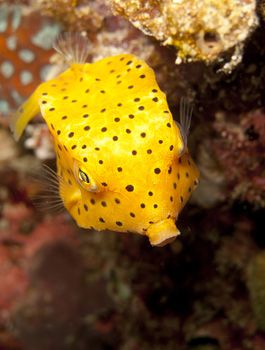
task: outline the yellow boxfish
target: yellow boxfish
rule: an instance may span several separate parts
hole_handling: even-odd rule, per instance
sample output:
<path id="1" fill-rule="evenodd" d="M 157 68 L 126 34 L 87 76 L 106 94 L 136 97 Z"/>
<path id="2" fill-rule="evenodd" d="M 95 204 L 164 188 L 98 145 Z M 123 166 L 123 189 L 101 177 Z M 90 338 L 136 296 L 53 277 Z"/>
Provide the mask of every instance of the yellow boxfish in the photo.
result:
<path id="1" fill-rule="evenodd" d="M 65 207 L 80 227 L 98 230 L 111 230 L 121 232 L 131 232 L 147 235 L 152 245 L 163 245 L 173 240 L 179 233 L 175 223 L 178 216 L 198 182 L 199 172 L 189 154 L 187 147 L 187 138 L 190 125 L 191 109 L 184 103 L 180 112 L 180 124 L 174 122 L 167 103 L 166 97 L 157 84 L 153 70 L 143 61 L 131 54 L 122 54 L 102 59 L 94 63 L 85 63 L 88 52 L 88 46 L 82 37 L 68 35 L 58 40 L 55 47 L 69 63 L 69 68 L 57 77 L 41 84 L 24 104 L 19 108 L 10 124 L 16 139 L 20 137 L 28 122 L 40 111 L 54 139 L 54 146 L 57 158 L 57 172 L 60 196 Z"/>

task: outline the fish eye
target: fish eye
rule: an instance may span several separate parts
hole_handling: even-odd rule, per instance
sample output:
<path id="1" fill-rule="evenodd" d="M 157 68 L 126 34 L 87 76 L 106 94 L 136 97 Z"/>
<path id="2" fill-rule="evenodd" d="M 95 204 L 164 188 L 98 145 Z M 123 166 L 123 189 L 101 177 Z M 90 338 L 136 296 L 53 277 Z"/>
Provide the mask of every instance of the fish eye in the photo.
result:
<path id="1" fill-rule="evenodd" d="M 86 183 L 89 183 L 90 182 L 89 179 L 88 175 L 83 171 L 80 169 L 79 168 L 79 172 L 78 175 L 80 180 Z"/>

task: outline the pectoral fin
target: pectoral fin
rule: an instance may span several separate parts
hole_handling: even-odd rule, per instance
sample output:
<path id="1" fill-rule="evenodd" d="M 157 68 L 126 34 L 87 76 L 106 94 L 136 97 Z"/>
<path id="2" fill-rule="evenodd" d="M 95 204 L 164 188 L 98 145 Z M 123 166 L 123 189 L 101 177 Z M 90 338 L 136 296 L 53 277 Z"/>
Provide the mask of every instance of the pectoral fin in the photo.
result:
<path id="1" fill-rule="evenodd" d="M 38 114 L 40 110 L 38 100 L 39 102 L 39 93 L 38 88 L 20 107 L 13 115 L 10 119 L 10 128 L 13 133 L 15 140 L 18 140 L 22 134 L 27 125 L 30 121 L 32 119 Z"/>

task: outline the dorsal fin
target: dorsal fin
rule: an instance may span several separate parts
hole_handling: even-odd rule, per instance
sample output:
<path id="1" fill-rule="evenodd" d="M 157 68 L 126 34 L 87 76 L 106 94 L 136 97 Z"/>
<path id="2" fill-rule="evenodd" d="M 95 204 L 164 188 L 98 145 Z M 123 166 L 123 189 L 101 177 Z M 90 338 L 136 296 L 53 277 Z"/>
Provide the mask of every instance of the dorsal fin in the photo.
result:
<path id="1" fill-rule="evenodd" d="M 70 32 L 68 33 L 63 33 L 58 36 L 53 46 L 56 51 L 61 55 L 62 55 L 69 65 L 74 63 L 78 63 L 82 64 L 85 63 L 88 56 L 89 50 L 89 40 L 80 33 L 76 33 Z"/>

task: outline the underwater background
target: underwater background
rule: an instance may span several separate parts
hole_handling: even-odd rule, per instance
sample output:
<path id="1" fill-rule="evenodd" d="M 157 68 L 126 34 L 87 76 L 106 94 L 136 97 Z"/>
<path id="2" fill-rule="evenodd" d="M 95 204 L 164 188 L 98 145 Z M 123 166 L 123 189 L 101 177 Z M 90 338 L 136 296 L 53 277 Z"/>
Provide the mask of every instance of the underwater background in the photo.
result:
<path id="1" fill-rule="evenodd" d="M 265 133 L 265 2 L 250 0 L 127 0 L 24 0 L 0 2 L 0 350 L 102 350 L 107 349 L 140 350 L 265 350 L 265 340 Z M 36 203 L 36 199 L 46 185 L 43 163 L 55 169 L 55 155 L 49 131 L 39 115 L 29 127 L 19 143 L 15 142 L 9 128 L 9 118 L 41 82 L 55 77 L 66 68 L 63 59 L 52 49 L 55 38 L 62 32 L 80 32 L 88 38 L 90 47 L 88 62 L 95 62 L 102 58 L 123 53 L 131 53 L 144 60 L 154 69 L 159 87 L 165 92 L 172 115 L 178 120 L 180 101 L 183 96 L 193 102 L 193 119 L 188 143 L 190 152 L 200 171 L 200 184 L 178 218 L 178 225 L 181 235 L 171 244 L 164 247 L 151 247 L 146 237 L 129 233 L 95 232 L 78 228 L 67 212 L 50 206 L 48 202 Z"/>

